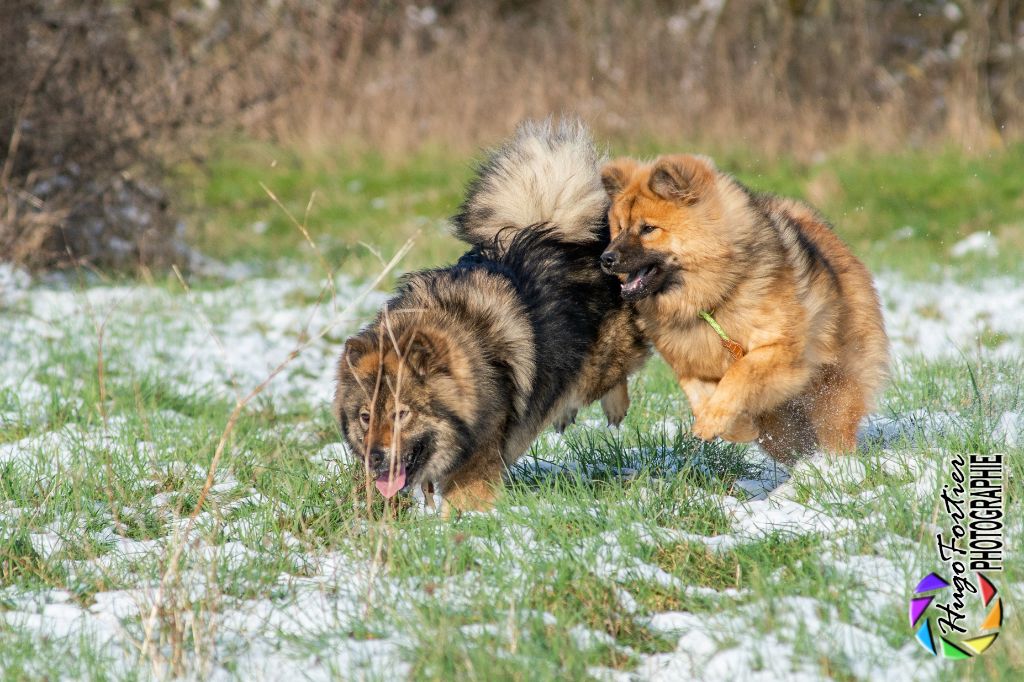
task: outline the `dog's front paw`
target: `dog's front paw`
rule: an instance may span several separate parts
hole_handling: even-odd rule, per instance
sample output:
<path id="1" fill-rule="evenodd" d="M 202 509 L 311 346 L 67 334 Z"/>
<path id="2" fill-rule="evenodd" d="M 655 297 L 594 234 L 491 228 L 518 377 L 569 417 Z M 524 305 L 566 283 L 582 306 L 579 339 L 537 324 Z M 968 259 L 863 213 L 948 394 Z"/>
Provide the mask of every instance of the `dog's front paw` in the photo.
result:
<path id="1" fill-rule="evenodd" d="M 734 443 L 740 443 L 751 442 L 755 440 L 759 437 L 760 433 L 752 418 L 746 413 L 742 413 L 736 417 L 726 430 L 720 434 L 722 439 Z"/>
<path id="2" fill-rule="evenodd" d="M 693 426 L 693 434 L 702 440 L 710 441 L 719 436 L 732 435 L 732 427 L 738 416 L 735 411 L 720 408 L 709 402 L 697 416 Z"/>
<path id="3" fill-rule="evenodd" d="M 463 512 L 471 511 L 484 512 L 492 510 L 498 497 L 498 490 L 494 484 L 484 480 L 474 481 L 467 485 L 454 486 L 444 491 L 440 515 L 442 519 L 457 518 Z"/>
<path id="4" fill-rule="evenodd" d="M 560 434 L 564 432 L 569 426 L 575 423 L 577 414 L 577 409 L 569 409 L 564 412 L 555 419 L 552 424 L 554 430 Z"/>

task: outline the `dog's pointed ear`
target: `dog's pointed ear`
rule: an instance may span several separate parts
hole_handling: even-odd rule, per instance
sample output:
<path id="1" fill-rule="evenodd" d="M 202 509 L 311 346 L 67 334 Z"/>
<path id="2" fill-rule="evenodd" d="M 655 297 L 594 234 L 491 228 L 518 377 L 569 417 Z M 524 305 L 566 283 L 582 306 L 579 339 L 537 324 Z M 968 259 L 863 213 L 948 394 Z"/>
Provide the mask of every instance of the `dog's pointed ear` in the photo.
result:
<path id="1" fill-rule="evenodd" d="M 601 174 L 601 181 L 609 197 L 613 200 L 623 191 L 629 182 L 638 166 L 637 162 L 631 158 L 622 157 L 608 162 L 602 167 Z"/>
<path id="2" fill-rule="evenodd" d="M 650 176 L 649 185 L 650 191 L 662 199 L 686 205 L 695 204 L 708 195 L 714 186 L 716 169 L 713 163 L 706 157 L 687 155 L 662 156 L 655 162 Z"/>
<path id="3" fill-rule="evenodd" d="M 355 366 L 362 357 L 373 349 L 373 345 L 370 339 L 363 335 L 358 335 L 350 337 L 346 340 L 341 353 L 341 368 L 347 368 L 351 366 Z"/>
<path id="4" fill-rule="evenodd" d="M 399 344 L 404 362 L 417 376 L 423 377 L 431 374 L 450 373 L 451 357 L 451 347 L 448 335 L 437 329 L 429 327 L 414 327 L 405 332 L 399 340 Z"/>

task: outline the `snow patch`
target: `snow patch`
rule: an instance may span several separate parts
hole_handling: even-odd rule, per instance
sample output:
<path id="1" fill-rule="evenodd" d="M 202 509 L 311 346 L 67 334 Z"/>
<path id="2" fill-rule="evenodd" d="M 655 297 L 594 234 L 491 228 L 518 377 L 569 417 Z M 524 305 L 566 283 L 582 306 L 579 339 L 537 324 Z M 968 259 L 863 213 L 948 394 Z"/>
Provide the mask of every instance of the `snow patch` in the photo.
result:
<path id="1" fill-rule="evenodd" d="M 990 232 L 976 232 L 963 239 L 955 243 L 950 249 L 950 255 L 956 258 L 961 258 L 970 254 L 980 254 L 991 258 L 998 255 L 998 248 L 997 241 Z"/>

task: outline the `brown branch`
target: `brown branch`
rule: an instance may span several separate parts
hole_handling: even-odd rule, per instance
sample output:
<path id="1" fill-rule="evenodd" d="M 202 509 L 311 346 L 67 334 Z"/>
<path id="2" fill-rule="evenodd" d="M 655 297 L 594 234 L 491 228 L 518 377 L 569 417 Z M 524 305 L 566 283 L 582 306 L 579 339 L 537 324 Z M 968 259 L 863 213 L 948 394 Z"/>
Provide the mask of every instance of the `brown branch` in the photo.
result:
<path id="1" fill-rule="evenodd" d="M 62 54 L 67 41 L 68 32 L 66 28 L 60 34 L 56 48 L 50 58 L 40 66 L 28 87 L 23 101 L 15 118 L 7 155 L 0 176 L 0 187 L 6 195 L 9 189 L 10 177 L 13 171 L 14 161 L 21 139 L 22 121 L 30 107 L 35 96 Z"/>

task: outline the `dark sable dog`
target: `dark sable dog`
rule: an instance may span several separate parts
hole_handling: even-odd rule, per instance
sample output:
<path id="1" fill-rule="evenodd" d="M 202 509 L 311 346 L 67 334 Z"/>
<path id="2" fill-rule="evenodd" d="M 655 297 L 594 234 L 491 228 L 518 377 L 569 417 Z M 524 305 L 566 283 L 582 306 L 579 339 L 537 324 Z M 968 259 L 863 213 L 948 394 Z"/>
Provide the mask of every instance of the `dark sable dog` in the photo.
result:
<path id="1" fill-rule="evenodd" d="M 578 124 L 527 124 L 483 164 L 455 221 L 456 234 L 474 247 L 453 266 L 409 274 L 372 324 L 347 341 L 339 362 L 334 410 L 350 448 L 362 454 L 380 492 L 388 498 L 409 485 L 439 483 L 446 503 L 459 510 L 491 507 L 504 472 L 548 424 L 564 427 L 580 408 L 599 398 L 610 423 L 619 424 L 628 409 L 627 379 L 645 360 L 650 352 L 633 319 L 631 306 L 621 299 L 618 280 L 601 272 L 599 257 L 609 239 L 606 196 L 600 181 L 598 156 L 585 129 Z"/>

